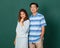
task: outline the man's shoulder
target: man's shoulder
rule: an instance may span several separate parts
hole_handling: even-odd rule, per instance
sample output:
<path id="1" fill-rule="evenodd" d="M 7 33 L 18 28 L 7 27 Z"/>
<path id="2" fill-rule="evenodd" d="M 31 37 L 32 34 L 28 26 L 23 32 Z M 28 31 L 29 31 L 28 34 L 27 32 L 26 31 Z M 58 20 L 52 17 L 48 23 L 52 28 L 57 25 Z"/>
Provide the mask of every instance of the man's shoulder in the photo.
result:
<path id="1" fill-rule="evenodd" d="M 30 14 L 29 19 L 32 18 L 32 14 L 31 16 Z"/>
<path id="2" fill-rule="evenodd" d="M 44 17 L 44 15 L 38 12 L 37 13 L 36 17 Z M 31 18 L 32 18 L 32 14 L 28 17 Z"/>
<path id="3" fill-rule="evenodd" d="M 39 17 L 43 17 L 44 15 L 40 13 L 37 13 L 37 14 Z"/>
<path id="4" fill-rule="evenodd" d="M 32 13 L 31 15 L 28 17 L 32 17 Z"/>

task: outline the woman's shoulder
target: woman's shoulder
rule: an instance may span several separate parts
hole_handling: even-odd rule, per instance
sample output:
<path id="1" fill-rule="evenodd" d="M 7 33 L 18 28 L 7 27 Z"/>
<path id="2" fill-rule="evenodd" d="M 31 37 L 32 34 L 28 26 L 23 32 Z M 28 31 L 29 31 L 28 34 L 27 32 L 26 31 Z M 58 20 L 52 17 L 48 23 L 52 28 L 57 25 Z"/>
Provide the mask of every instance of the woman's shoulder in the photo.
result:
<path id="1" fill-rule="evenodd" d="M 23 22 L 28 23 L 29 23 L 29 20 L 26 20 Z"/>
<path id="2" fill-rule="evenodd" d="M 25 22 L 29 22 L 29 20 L 25 20 Z"/>

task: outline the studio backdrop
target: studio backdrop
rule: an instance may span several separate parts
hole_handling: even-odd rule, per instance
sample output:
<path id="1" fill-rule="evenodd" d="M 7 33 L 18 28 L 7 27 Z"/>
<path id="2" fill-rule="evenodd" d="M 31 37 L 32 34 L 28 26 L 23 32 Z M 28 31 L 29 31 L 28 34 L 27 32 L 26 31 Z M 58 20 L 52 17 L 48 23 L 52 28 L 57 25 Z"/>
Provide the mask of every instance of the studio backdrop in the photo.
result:
<path id="1" fill-rule="evenodd" d="M 46 20 L 47 25 L 45 29 L 44 42 L 44 48 L 60 48 L 60 0 L 0 0 L 0 48 L 14 48 L 14 41 L 16 33 L 16 29 L 15 31 L 17 23 L 18 15 L 19 10 L 22 8 L 26 9 L 30 17 L 31 14 L 29 6 L 31 2 L 35 2 L 38 3 L 39 7 L 39 8 L 38 12 L 44 15 L 44 16 Z"/>

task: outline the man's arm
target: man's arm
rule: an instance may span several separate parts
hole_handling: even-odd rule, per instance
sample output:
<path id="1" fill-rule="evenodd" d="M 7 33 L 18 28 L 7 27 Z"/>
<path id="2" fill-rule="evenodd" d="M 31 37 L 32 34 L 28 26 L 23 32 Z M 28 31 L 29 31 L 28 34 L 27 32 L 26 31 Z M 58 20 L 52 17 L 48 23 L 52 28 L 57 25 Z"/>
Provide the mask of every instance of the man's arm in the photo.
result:
<path id="1" fill-rule="evenodd" d="M 41 38 L 41 40 L 44 36 L 45 31 L 45 27 L 43 25 L 42 27 Z"/>

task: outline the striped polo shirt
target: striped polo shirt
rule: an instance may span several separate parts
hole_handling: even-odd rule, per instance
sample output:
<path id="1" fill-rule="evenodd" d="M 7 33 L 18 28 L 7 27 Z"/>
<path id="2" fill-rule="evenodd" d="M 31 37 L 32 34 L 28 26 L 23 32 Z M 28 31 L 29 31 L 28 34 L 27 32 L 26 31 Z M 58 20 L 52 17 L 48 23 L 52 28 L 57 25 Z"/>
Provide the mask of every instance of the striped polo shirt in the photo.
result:
<path id="1" fill-rule="evenodd" d="M 38 13 L 37 12 L 35 16 L 32 15 L 29 17 L 30 23 L 29 36 L 29 43 L 35 43 L 36 42 L 40 39 L 40 35 L 42 31 L 42 26 L 46 26 L 46 22 L 44 16 L 42 14 Z"/>

